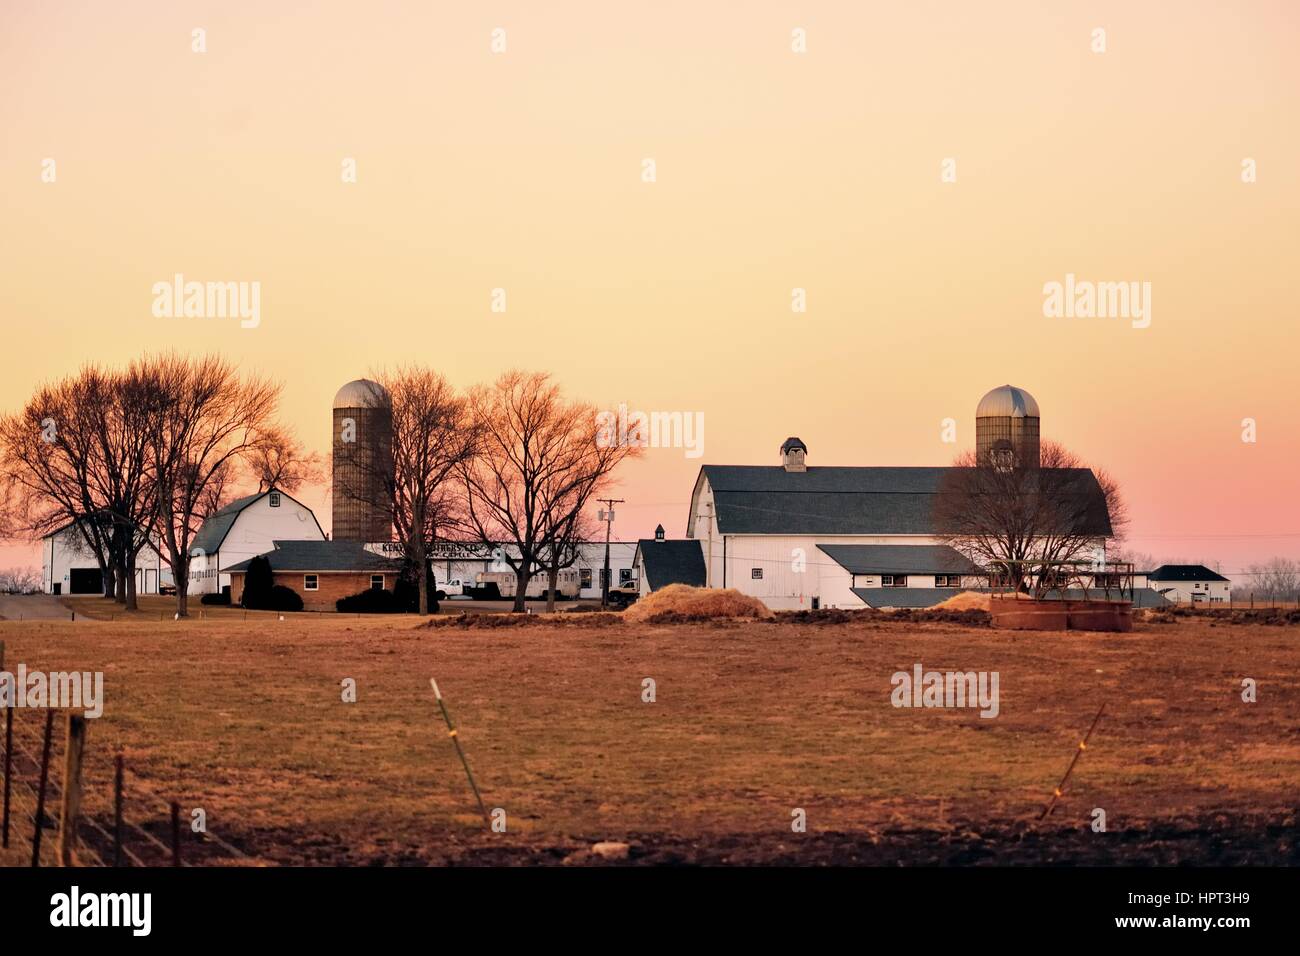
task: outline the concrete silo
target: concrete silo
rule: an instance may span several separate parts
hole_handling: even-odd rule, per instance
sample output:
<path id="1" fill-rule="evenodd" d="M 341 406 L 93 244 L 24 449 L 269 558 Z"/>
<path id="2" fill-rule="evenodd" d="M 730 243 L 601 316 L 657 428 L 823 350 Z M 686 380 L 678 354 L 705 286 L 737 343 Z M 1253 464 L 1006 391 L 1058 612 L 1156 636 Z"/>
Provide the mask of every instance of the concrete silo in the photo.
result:
<path id="1" fill-rule="evenodd" d="M 1018 464 L 1036 468 L 1040 462 L 1040 415 L 1038 403 L 1026 390 L 1010 385 L 1004 385 L 990 391 L 979 402 L 976 413 L 976 449 L 979 460 L 1005 466 Z"/>
<path id="2" fill-rule="evenodd" d="M 381 384 L 365 379 L 358 379 L 343 386 L 336 394 L 333 404 L 332 470 L 333 484 L 333 539 L 363 542 L 389 542 L 392 538 L 391 514 L 387 501 L 387 490 L 392 474 L 392 409 L 390 395 Z"/>

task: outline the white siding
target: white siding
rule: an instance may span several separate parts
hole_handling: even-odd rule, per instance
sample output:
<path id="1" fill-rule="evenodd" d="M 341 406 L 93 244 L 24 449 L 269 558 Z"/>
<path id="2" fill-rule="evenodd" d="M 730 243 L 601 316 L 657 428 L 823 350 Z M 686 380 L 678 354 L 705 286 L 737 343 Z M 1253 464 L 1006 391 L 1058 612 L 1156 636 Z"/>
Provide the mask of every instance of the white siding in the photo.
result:
<path id="1" fill-rule="evenodd" d="M 311 510 L 282 493 L 280 507 L 271 507 L 269 495 L 264 496 L 240 511 L 216 555 L 195 554 L 190 561 L 190 594 L 215 593 L 231 583 L 230 575 L 221 570 L 274 549 L 274 540 L 325 540 Z"/>
<path id="2" fill-rule="evenodd" d="M 42 540 L 42 586 L 45 593 L 54 593 L 54 585 L 58 583 L 60 593 L 65 596 L 71 594 L 71 570 L 76 569 L 99 569 L 98 561 L 79 530 L 74 525 Z M 147 544 L 138 554 L 136 560 L 136 594 L 157 594 L 160 585 L 173 583 L 170 568 L 163 562 L 157 550 Z"/>

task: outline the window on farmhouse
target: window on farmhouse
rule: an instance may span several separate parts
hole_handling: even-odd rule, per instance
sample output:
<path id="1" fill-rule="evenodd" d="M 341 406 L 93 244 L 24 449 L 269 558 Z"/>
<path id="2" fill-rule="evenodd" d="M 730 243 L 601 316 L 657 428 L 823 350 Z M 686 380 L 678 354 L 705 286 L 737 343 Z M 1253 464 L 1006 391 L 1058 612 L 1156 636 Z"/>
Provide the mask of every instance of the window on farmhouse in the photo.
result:
<path id="1" fill-rule="evenodd" d="M 318 576 L 315 574 L 306 574 L 304 577 L 304 590 L 313 591 L 318 590 Z"/>
<path id="2" fill-rule="evenodd" d="M 591 568 L 580 568 L 580 586 L 584 589 L 591 589 L 593 576 Z"/>
<path id="3" fill-rule="evenodd" d="M 269 497 L 269 501 L 270 507 L 277 508 L 281 506 L 281 497 L 279 492 L 272 492 Z"/>
<path id="4" fill-rule="evenodd" d="M 759 580 L 763 578 L 763 568 L 751 568 L 751 579 L 755 580 Z"/>
<path id="5" fill-rule="evenodd" d="M 381 574 L 371 575 L 371 590 L 384 590 L 384 576 Z"/>

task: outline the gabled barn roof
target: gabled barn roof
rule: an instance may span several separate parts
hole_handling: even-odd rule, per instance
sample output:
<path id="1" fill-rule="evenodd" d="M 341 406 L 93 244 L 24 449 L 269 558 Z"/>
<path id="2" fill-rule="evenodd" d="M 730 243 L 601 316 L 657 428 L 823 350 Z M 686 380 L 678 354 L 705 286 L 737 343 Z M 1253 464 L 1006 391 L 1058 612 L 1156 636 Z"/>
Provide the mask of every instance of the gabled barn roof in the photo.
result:
<path id="1" fill-rule="evenodd" d="M 665 540 L 641 539 L 637 545 L 637 556 L 642 563 L 648 584 L 652 591 L 673 583 L 680 583 L 702 588 L 706 581 L 706 571 L 702 547 L 697 540 Z"/>
<path id="2" fill-rule="evenodd" d="M 719 532 L 727 534 L 842 535 L 871 534 L 935 535 L 933 509 L 944 477 L 954 469 L 946 467 L 810 467 L 804 472 L 788 472 L 781 466 L 746 466 L 704 465 L 699 475 L 712 487 Z M 1091 496 L 1089 535 L 1110 536 L 1111 528 L 1104 497 L 1094 474 L 1088 469 L 1069 469 L 1072 479 L 1078 482 L 1081 493 Z M 687 536 L 693 536 L 695 515 L 687 521 Z"/>
<path id="3" fill-rule="evenodd" d="M 312 516 L 323 537 L 323 531 L 311 510 L 288 494 L 277 488 L 271 488 L 266 490 L 237 499 L 215 512 L 206 519 L 190 545 L 191 551 L 201 551 L 206 554 L 213 554 L 219 551 L 222 544 L 241 513 L 253 504 L 274 492 L 306 509 Z"/>

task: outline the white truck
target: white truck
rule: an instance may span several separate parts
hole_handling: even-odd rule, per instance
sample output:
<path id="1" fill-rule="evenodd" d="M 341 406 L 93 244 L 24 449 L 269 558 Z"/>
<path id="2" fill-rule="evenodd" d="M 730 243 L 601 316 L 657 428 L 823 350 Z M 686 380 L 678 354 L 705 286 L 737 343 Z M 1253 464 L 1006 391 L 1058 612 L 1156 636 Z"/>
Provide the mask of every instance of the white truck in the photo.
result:
<path id="1" fill-rule="evenodd" d="M 440 601 L 445 600 L 450 597 L 471 597 L 474 587 L 474 583 L 468 579 L 456 578 L 436 584 L 436 599 Z"/>

